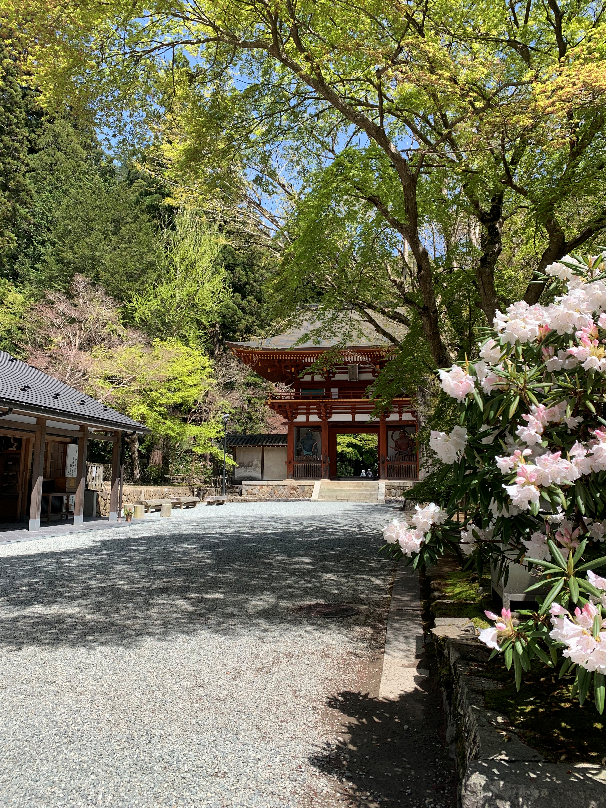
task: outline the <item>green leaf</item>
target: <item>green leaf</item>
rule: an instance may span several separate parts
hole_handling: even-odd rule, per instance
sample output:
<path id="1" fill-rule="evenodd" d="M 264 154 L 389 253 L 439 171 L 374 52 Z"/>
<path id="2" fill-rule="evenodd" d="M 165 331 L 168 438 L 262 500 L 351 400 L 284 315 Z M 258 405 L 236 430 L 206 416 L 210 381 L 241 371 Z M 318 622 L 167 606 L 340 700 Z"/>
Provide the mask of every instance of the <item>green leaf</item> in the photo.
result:
<path id="1" fill-rule="evenodd" d="M 579 596 L 579 586 L 576 577 L 570 577 L 569 582 L 570 592 L 573 603 L 577 603 Z"/>
<path id="2" fill-rule="evenodd" d="M 519 692 L 521 686 L 522 674 L 522 666 L 520 658 L 518 654 L 516 653 L 513 658 L 514 664 L 514 672 L 515 678 L 516 688 Z"/>
<path id="3" fill-rule="evenodd" d="M 602 714 L 604 710 L 606 691 L 604 674 L 599 672 L 594 672 L 594 701 L 599 714 Z"/>
<path id="4" fill-rule="evenodd" d="M 562 572 L 562 567 L 558 566 L 545 561 L 526 557 L 525 562 L 537 565 L 542 567 L 548 570 Z"/>
<path id="5" fill-rule="evenodd" d="M 584 540 L 579 546 L 576 551 L 573 558 L 573 564 L 575 565 L 578 563 L 582 556 L 587 544 L 587 540 Z"/>
<path id="6" fill-rule="evenodd" d="M 509 408 L 508 415 L 508 420 L 511 420 L 517 409 L 520 400 L 520 396 L 518 394 L 513 400 Z"/>
<path id="7" fill-rule="evenodd" d="M 553 665 L 552 661 L 548 655 L 533 641 L 530 641 L 529 644 L 533 651 L 536 655 L 542 662 L 550 667 Z"/>
<path id="8" fill-rule="evenodd" d="M 603 593 L 594 586 L 587 581 L 580 579 L 576 579 L 578 584 L 579 588 L 596 597 L 601 598 Z"/>
<path id="9" fill-rule="evenodd" d="M 595 640 L 599 637 L 600 631 L 602 624 L 602 619 L 600 614 L 596 614 L 593 621 L 592 630 L 592 635 Z"/>
<path id="10" fill-rule="evenodd" d="M 511 667 L 513 659 L 513 648 L 511 644 L 504 650 L 504 659 L 507 670 L 509 670 Z"/>
<path id="11" fill-rule="evenodd" d="M 483 412 L 484 407 L 482 399 L 477 390 L 474 387 L 473 392 L 473 396 L 481 411 Z"/>
<path id="12" fill-rule="evenodd" d="M 574 664 L 569 658 L 565 659 L 560 669 L 559 675 L 558 678 L 561 678 L 567 674 L 568 671 Z"/>
<path id="13" fill-rule="evenodd" d="M 567 570 L 567 565 L 560 551 L 555 544 L 550 538 L 547 543 L 551 553 L 552 557 L 560 568 L 565 571 Z"/>
<path id="14" fill-rule="evenodd" d="M 565 580 L 563 577 L 550 591 L 543 602 L 541 606 L 540 613 L 542 614 L 546 613 L 549 608 L 564 586 Z"/>
<path id="15" fill-rule="evenodd" d="M 578 567 L 576 571 L 580 572 L 588 570 L 592 570 L 598 567 L 606 565 L 606 555 L 605 557 L 601 557 Z"/>
<path id="16" fill-rule="evenodd" d="M 587 695 L 591 681 L 591 673 L 581 666 L 578 666 L 577 671 L 577 677 L 579 701 L 582 706 Z"/>

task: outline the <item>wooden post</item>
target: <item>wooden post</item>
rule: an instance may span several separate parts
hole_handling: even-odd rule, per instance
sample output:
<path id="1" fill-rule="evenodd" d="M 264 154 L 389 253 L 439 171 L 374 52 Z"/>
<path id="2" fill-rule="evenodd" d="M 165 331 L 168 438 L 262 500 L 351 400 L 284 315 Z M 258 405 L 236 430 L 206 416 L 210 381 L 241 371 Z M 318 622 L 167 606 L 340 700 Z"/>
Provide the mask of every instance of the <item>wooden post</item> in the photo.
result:
<path id="1" fill-rule="evenodd" d="M 87 456 L 88 432 L 86 427 L 83 427 L 84 435 L 78 439 L 77 479 L 77 486 L 75 495 L 74 510 L 74 525 L 78 525 L 83 524 L 83 513 L 86 483 L 86 474 L 87 468 L 86 464 Z"/>
<path id="2" fill-rule="evenodd" d="M 329 479 L 330 475 L 330 462 L 329 439 L 329 430 L 327 417 L 326 419 L 325 415 L 322 419 L 321 432 L 321 457 L 322 461 L 321 466 L 321 475 L 322 479 Z"/>
<path id="3" fill-rule="evenodd" d="M 386 479 L 387 475 L 387 454 L 388 450 L 387 441 L 387 426 L 384 414 L 380 419 L 379 424 L 378 452 L 379 456 L 379 479 Z"/>
<path id="4" fill-rule="evenodd" d="M 111 473 L 110 506 L 109 511 L 109 522 L 117 521 L 118 515 L 119 479 L 121 448 L 121 433 L 116 430 L 113 434 L 112 466 Z"/>
<path id="5" fill-rule="evenodd" d="M 45 453 L 46 429 L 46 418 L 39 417 L 37 420 L 37 427 L 34 440 L 34 444 L 32 474 L 32 490 L 30 504 L 29 530 L 36 530 L 40 528 L 40 522 L 41 508 Z"/>
<path id="6" fill-rule="evenodd" d="M 295 445 L 294 447 L 295 439 L 295 427 L 294 423 L 291 419 L 288 423 L 287 448 L 287 478 L 292 480 L 294 471 L 294 457 Z"/>

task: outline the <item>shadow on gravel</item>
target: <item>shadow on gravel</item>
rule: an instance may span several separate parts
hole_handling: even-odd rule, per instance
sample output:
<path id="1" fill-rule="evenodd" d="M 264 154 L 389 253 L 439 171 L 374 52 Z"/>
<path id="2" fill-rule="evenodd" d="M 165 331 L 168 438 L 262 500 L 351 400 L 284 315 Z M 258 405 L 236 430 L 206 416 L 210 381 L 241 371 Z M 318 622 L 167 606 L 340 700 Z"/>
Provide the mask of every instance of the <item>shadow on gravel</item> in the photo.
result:
<path id="1" fill-rule="evenodd" d="M 340 620 L 347 625 L 368 623 L 374 610 L 383 610 L 393 563 L 376 556 L 384 514 L 374 516 L 363 510 L 346 514 L 325 515 L 295 520 L 274 515 L 191 520 L 162 525 L 138 525 L 99 540 L 89 547 L 0 558 L 0 646 L 48 645 L 131 644 L 147 637 L 161 637 L 191 633 L 201 628 L 224 633 L 236 633 L 241 626 L 256 625 L 267 629 L 288 623 L 306 626 L 311 631 L 320 631 L 329 621 L 294 610 L 308 601 L 363 605 L 360 614 Z"/>
<path id="2" fill-rule="evenodd" d="M 345 804 L 362 808 L 456 808 L 456 782 L 454 762 L 444 740 L 441 696 L 434 684 L 434 677 L 423 677 L 419 691 L 402 695 L 398 700 L 378 699 L 362 693 L 343 692 L 328 700 L 327 707 L 340 713 L 342 736 L 337 743 L 328 746 L 309 762 L 325 774 L 336 777 L 341 784 L 340 792 Z"/>

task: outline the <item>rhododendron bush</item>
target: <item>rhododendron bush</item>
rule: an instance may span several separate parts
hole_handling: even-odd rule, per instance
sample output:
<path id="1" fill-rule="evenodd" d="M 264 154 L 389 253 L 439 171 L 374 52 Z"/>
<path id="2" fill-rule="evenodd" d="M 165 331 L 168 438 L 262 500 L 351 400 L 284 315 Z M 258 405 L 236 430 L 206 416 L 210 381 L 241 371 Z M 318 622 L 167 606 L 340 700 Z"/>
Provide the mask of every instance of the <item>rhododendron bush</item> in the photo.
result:
<path id="1" fill-rule="evenodd" d="M 514 666 L 517 684 L 534 659 L 564 672 L 576 673 L 575 688 L 582 703 L 591 690 L 600 713 L 604 709 L 606 662 L 606 581 L 592 570 L 606 565 L 602 543 L 606 538 L 606 267 L 603 256 L 584 261 L 571 257 L 546 269 L 551 281 L 544 294 L 550 303 L 529 305 L 520 300 L 496 315 L 493 329 L 479 345 L 479 359 L 438 371 L 443 392 L 457 401 L 460 423 L 448 432 L 432 431 L 429 446 L 456 479 L 454 493 L 444 511 L 432 504 L 417 510 L 410 523 L 394 522 L 385 529 L 386 552 L 411 557 L 414 566 L 434 563 L 440 554 L 454 549 L 468 563 L 489 564 L 506 578 L 510 563 L 522 563 L 537 579 L 533 586 L 540 609 L 521 613 L 515 621 L 507 609 L 500 616 L 487 612 L 493 626 L 481 632 L 480 639 L 504 657 L 507 668 Z"/>

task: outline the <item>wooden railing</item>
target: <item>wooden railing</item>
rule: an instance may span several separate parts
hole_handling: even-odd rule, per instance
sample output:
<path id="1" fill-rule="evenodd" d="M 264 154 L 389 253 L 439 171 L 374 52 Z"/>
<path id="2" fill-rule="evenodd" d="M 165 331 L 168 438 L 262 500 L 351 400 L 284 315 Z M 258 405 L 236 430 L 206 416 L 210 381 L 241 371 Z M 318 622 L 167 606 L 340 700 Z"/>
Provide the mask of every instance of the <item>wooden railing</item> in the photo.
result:
<path id="1" fill-rule="evenodd" d="M 295 459 L 293 462 L 293 478 L 298 479 L 302 479 L 306 478 L 317 479 L 321 478 L 322 474 L 322 465 L 320 460 L 310 459 Z"/>
<path id="2" fill-rule="evenodd" d="M 412 461 L 390 460 L 386 460 L 386 475 L 387 479 L 416 480 L 418 479 L 418 465 L 416 460 Z"/>

